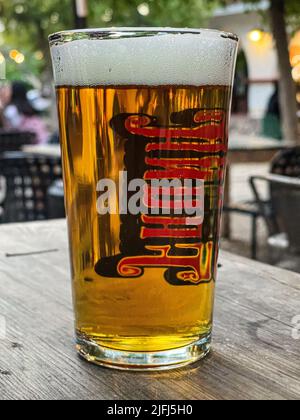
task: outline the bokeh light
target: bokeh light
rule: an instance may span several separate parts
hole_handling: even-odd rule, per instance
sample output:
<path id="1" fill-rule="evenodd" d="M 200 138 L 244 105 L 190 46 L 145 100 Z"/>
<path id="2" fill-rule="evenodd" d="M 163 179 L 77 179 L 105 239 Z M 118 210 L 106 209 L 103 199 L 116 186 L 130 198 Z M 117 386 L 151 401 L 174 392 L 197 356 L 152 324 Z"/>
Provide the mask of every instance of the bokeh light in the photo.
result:
<path id="1" fill-rule="evenodd" d="M 251 42 L 257 43 L 261 41 L 263 39 L 264 33 L 262 30 L 258 29 L 253 29 L 255 30 L 250 31 L 248 35 L 248 37 Z"/>
<path id="2" fill-rule="evenodd" d="M 21 64 L 25 61 L 25 57 L 22 53 L 18 53 L 18 54 L 15 59 L 15 61 L 17 64 Z"/>
<path id="3" fill-rule="evenodd" d="M 107 8 L 101 18 L 103 22 L 108 23 L 112 21 L 113 17 L 113 9 L 109 8 Z"/>
<path id="4" fill-rule="evenodd" d="M 11 50 L 9 54 L 10 58 L 13 60 L 15 60 L 19 53 L 19 51 L 15 49 L 13 50 Z"/>
<path id="5" fill-rule="evenodd" d="M 15 6 L 15 13 L 21 15 L 19 14 L 23 14 L 25 10 L 23 5 L 21 4 L 19 4 Z"/>
<path id="6" fill-rule="evenodd" d="M 138 12 L 141 16 L 145 16 L 145 17 L 149 15 L 150 13 L 150 8 L 148 3 L 141 3 L 137 8 Z"/>
<path id="7" fill-rule="evenodd" d="M 43 60 L 44 56 L 44 53 L 41 51 L 36 51 L 34 54 L 34 58 L 38 61 L 39 61 Z"/>
<path id="8" fill-rule="evenodd" d="M 300 62 L 298 65 L 293 68 L 292 73 L 293 78 L 296 83 L 300 83 Z"/>

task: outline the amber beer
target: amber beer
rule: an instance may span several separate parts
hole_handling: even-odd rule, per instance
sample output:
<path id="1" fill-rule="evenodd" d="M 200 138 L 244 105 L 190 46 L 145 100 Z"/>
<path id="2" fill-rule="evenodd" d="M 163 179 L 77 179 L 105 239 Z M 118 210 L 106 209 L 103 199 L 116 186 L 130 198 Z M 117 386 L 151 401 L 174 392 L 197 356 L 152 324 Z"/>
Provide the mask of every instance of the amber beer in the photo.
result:
<path id="1" fill-rule="evenodd" d="M 65 33 L 53 36 L 51 43 L 56 81 L 65 184 L 66 205 L 69 229 L 78 352 L 89 361 L 119 368 L 146 369 L 168 368 L 193 362 L 206 355 L 210 349 L 219 237 L 228 137 L 228 120 L 230 108 L 233 72 L 237 42 L 234 36 L 217 32 L 153 31 L 132 34 L 132 29 L 115 32 L 85 32 L 79 37 L 75 31 L 71 42 Z M 154 54 L 158 45 L 163 51 L 168 45 L 169 73 L 165 71 L 163 52 L 158 52 L 158 69 L 154 69 L 146 54 L 144 43 L 149 49 L 149 54 Z M 190 44 L 189 57 L 196 67 L 182 74 L 178 54 L 182 43 L 182 55 Z M 215 78 L 205 74 L 206 66 L 217 64 L 230 67 L 222 71 L 217 68 Z M 207 43 L 218 49 L 219 55 L 211 59 Z M 135 201 L 140 211 L 133 211 L 131 205 L 137 193 L 141 199 Z M 206 65 L 198 63 L 201 50 L 206 60 Z M 190 43 L 193 39 L 200 44 L 195 50 Z M 87 57 L 75 56 L 79 50 Z M 138 183 L 141 189 L 132 189 Z M 167 191 L 168 182 L 173 186 Z M 175 41 L 177 49 L 172 51 Z"/>

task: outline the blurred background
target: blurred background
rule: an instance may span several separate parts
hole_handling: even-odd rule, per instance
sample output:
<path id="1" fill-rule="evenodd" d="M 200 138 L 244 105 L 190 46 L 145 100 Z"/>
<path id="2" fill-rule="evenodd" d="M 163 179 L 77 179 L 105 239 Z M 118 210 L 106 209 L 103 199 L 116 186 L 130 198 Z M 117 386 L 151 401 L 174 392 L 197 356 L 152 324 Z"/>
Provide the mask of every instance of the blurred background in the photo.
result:
<path id="1" fill-rule="evenodd" d="M 207 27 L 233 32 L 239 35 L 241 41 L 237 72 L 235 94 L 233 108 L 234 113 L 242 113 L 257 121 L 263 118 L 270 98 L 274 90 L 274 83 L 279 80 L 279 73 L 283 78 L 289 70 L 289 63 L 282 64 L 287 55 L 287 48 L 293 70 L 293 79 L 300 84 L 300 29 L 300 2 L 296 0 L 285 0 L 285 28 L 280 28 L 283 22 L 276 21 L 276 16 L 270 16 L 270 1 L 262 1 L 182 0 L 149 0 L 145 2 L 137 0 L 46 0 L 42 2 L 38 0 L 0 0 L 0 63 L 6 62 L 6 76 L 8 81 L 19 80 L 25 81 L 29 86 L 39 90 L 46 98 L 50 95 L 52 87 L 52 76 L 49 50 L 47 37 L 51 33 L 65 29 L 85 27 L 142 26 Z M 300 103 L 300 89 L 297 96 L 298 103 Z M 286 31 L 288 40 L 283 39 Z M 274 0 L 275 5 L 281 1 Z"/>
<path id="2" fill-rule="evenodd" d="M 53 148 L 36 151 L 36 155 L 59 158 L 56 147 L 59 141 L 51 63 L 47 37 L 51 33 L 67 29 L 94 27 L 135 26 L 204 27 L 217 29 L 236 33 L 241 39 L 233 97 L 233 114 L 231 124 L 232 144 L 229 189 L 226 206 L 223 247 L 237 253 L 264 261 L 279 264 L 300 272 L 299 261 L 300 245 L 289 231 L 286 220 L 293 220 L 296 224 L 297 214 L 295 200 L 299 200 L 298 189 L 286 201 L 288 207 L 279 211 L 284 213 L 274 216 L 274 182 L 267 177 L 274 173 L 294 180 L 300 178 L 299 126 L 300 108 L 300 0 L 233 1 L 227 0 L 15 0 L 0 0 L 0 76 L 2 80 L 0 88 L 0 152 L 20 150 L 26 153 L 35 153 L 32 147 L 53 144 Z M 35 220 L 50 217 L 51 214 L 30 212 L 36 204 L 31 201 L 26 211 L 16 212 L 15 207 L 7 205 L 8 189 L 3 175 L 2 186 L 0 177 L 0 202 L 7 203 L 2 205 L 2 222 Z M 262 185 L 256 186 L 253 176 L 259 177 Z M 294 213 L 289 203 L 294 203 Z"/>

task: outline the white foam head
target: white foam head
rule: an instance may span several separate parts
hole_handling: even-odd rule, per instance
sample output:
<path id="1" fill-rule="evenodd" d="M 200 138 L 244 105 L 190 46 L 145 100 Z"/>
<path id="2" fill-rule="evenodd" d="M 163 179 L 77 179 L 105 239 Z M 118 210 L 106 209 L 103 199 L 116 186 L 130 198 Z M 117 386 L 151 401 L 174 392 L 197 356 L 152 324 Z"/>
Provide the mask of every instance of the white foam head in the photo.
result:
<path id="1" fill-rule="evenodd" d="M 216 31 L 204 30 L 146 29 L 123 28 L 125 29 L 93 30 L 81 32 L 61 33 L 50 37 L 51 50 L 53 62 L 55 80 L 56 86 L 97 86 L 146 85 L 150 86 L 171 85 L 189 85 L 193 86 L 212 85 L 231 85 L 237 48 L 237 38 L 232 35 Z M 139 36 L 130 36 L 137 32 Z"/>

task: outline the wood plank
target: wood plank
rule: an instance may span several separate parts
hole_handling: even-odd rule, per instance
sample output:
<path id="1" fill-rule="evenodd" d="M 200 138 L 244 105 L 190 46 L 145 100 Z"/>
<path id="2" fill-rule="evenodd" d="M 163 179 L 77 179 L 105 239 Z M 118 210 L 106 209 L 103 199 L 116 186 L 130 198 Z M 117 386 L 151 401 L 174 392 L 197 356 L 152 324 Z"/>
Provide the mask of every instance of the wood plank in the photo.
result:
<path id="1" fill-rule="evenodd" d="M 0 399 L 111 399 L 147 400 L 152 399 L 203 399 L 300 399 L 300 342 L 292 338 L 292 319 L 300 313 L 300 275 L 259 264 L 227 253 L 222 254 L 217 296 L 213 352 L 211 356 L 197 365 L 167 373 L 132 373 L 113 371 L 90 365 L 77 357 L 73 344 L 73 320 L 69 274 L 66 226 L 64 221 L 57 221 L 17 225 L 0 226 L 0 316 L 6 319 L 7 337 L 0 339 Z M 7 258 L 7 254 L 27 254 L 31 254 Z M 33 253 L 48 250 L 52 252 L 39 254 Z"/>

